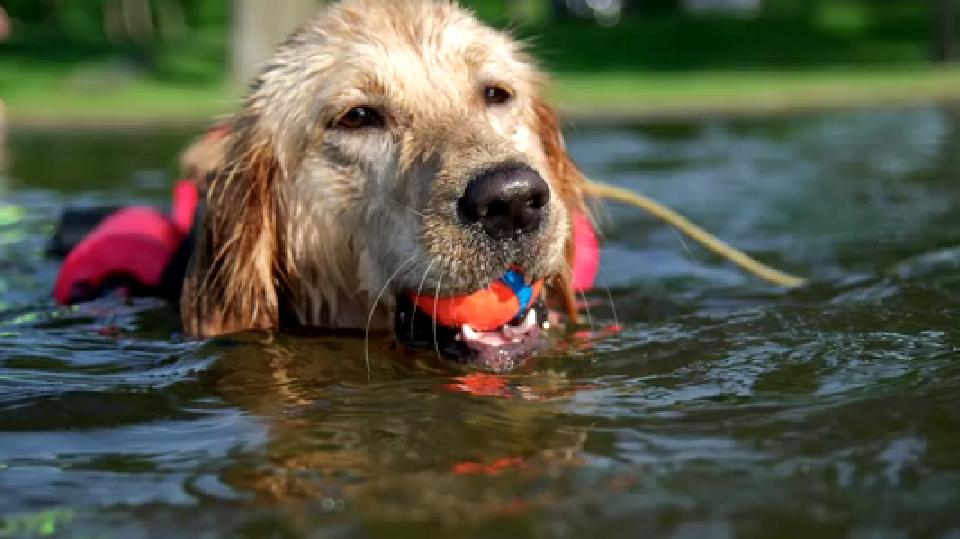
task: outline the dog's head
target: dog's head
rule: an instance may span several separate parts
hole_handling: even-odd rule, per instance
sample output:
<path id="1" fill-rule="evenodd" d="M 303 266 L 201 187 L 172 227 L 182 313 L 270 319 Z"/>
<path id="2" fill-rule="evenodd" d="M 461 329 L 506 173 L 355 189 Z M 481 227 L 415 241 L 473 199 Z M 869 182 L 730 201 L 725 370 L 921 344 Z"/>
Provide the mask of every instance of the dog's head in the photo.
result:
<path id="1" fill-rule="evenodd" d="M 515 41 L 483 24 L 451 2 L 435 0 L 348 0 L 330 7 L 284 43 L 263 70 L 234 125 L 224 171 L 210 188 L 204 228 L 185 288 L 183 306 L 185 328 L 196 336 L 280 326 L 285 318 L 298 325 L 337 328 L 391 327 L 391 315 L 408 320 L 413 306 L 398 299 L 410 291 L 441 296 L 467 294 L 488 286 L 510 268 L 520 268 L 527 280 L 544 279 L 569 303 L 570 213 L 581 210 L 580 174 L 566 155 L 556 118 L 540 97 L 544 81 Z M 415 341 L 418 333 L 414 316 L 409 334 L 398 329 L 398 336 Z"/>

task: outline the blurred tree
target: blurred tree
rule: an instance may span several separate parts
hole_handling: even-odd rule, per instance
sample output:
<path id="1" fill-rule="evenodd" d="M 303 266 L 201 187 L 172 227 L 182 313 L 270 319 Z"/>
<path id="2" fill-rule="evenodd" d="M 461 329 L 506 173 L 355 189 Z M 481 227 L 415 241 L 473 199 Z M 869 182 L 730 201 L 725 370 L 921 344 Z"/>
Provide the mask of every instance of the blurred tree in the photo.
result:
<path id="1" fill-rule="evenodd" d="M 159 29 L 163 37 L 169 39 L 183 37 L 187 32 L 187 26 L 186 15 L 180 0 L 154 0 L 156 4 L 156 11 Z"/>
<path id="2" fill-rule="evenodd" d="M 674 13 L 680 12 L 683 6 L 681 0 L 644 0 L 637 3 L 636 9 L 643 14 L 651 14 Z"/>
<path id="3" fill-rule="evenodd" d="M 934 37 L 933 52 L 933 57 L 936 62 L 945 62 L 952 61 L 955 57 L 955 35 L 957 30 L 956 19 L 957 13 L 955 0 L 935 0 L 935 9 L 933 10 L 933 33 Z"/>
<path id="4" fill-rule="evenodd" d="M 186 32 L 186 19 L 183 6 L 179 0 L 104 0 L 102 6 L 104 34 L 113 41 L 121 41 L 127 39 L 142 43 L 150 41 L 157 33 L 166 38 L 182 37 Z"/>
<path id="5" fill-rule="evenodd" d="M 522 24 L 533 24 L 542 21 L 548 10 L 547 0 L 515 0 L 510 6 L 510 15 L 512 19 Z"/>
<path id="6" fill-rule="evenodd" d="M 0 5 L 0 42 L 5 41 L 10 34 L 10 25 L 9 18 L 5 10 Z"/>
<path id="7" fill-rule="evenodd" d="M 480 18 L 489 22 L 500 23 L 507 22 L 508 17 L 515 14 L 510 12 L 515 4 L 524 4 L 531 0 L 460 0 L 460 4 L 477 14 Z M 522 9 L 525 6 L 518 6 Z"/>
<path id="8" fill-rule="evenodd" d="M 234 0 L 232 51 L 233 80 L 238 84 L 246 84 L 256 75 L 262 63 L 267 60 L 275 47 L 286 38 L 291 31 L 308 19 L 322 2 L 318 0 Z"/>
<path id="9" fill-rule="evenodd" d="M 183 36 L 189 27 L 222 27 L 226 22 L 227 1 L 223 0 L 2 0 L 12 19 L 28 28 L 55 32 L 65 37 L 78 38 L 86 40 L 106 38 L 115 42 L 127 41 L 144 42 L 158 36 L 166 38 L 177 38 Z"/>
<path id="10" fill-rule="evenodd" d="M 112 41 L 118 42 L 130 37 L 133 41 L 142 43 L 150 41 L 154 35 L 154 22 L 150 0 L 106 0 L 103 4 L 103 26 L 105 35 Z"/>
<path id="11" fill-rule="evenodd" d="M 183 8 L 189 25 L 203 27 L 220 27 L 226 25 L 230 9 L 229 2 L 225 0 L 183 0 Z"/>

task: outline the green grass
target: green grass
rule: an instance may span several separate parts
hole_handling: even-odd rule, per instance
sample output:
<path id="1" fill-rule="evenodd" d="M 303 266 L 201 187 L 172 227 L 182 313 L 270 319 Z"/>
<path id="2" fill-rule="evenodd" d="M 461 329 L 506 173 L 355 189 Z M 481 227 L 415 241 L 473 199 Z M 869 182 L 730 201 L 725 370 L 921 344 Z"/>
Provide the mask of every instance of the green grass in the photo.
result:
<path id="1" fill-rule="evenodd" d="M 132 81 L 116 87 L 82 91 L 58 88 L 56 83 L 44 88 L 19 88 L 14 92 L 4 94 L 9 119 L 15 124 L 69 124 L 198 123 L 228 113 L 236 106 L 237 96 L 223 84 L 195 85 L 174 85 L 145 81 Z"/>
<path id="2" fill-rule="evenodd" d="M 148 48 L 114 45 L 95 40 L 58 39 L 43 33 L 36 33 L 0 46 L 0 99 L 5 101 L 9 116 L 16 122 L 46 123 L 185 122 L 195 122 L 199 119 L 229 112 L 235 105 L 239 92 L 229 89 L 223 81 L 223 67 L 226 63 L 223 47 L 223 32 L 198 32 L 182 42 L 157 43 Z"/>
<path id="3" fill-rule="evenodd" d="M 64 67 L 60 65 L 39 63 L 17 58 L 11 59 L 0 59 L 0 97 L 5 101 L 8 114 L 14 122 L 40 123 L 111 122 L 195 122 L 200 119 L 227 112 L 236 104 L 234 95 L 222 82 L 215 80 L 176 82 L 161 80 L 137 71 L 125 62 L 114 59 Z"/>
<path id="4" fill-rule="evenodd" d="M 718 112 L 756 112 L 798 109 L 960 99 L 960 67 L 943 68 L 920 67 L 910 69 L 823 71 L 784 72 L 780 71 L 667 73 L 639 74 L 633 73 L 611 74 L 563 74 L 556 77 L 552 93 L 553 100 L 562 109 L 575 114 L 597 113 L 610 116 L 639 116 L 678 115 Z"/>
<path id="5" fill-rule="evenodd" d="M 555 76 L 549 98 L 564 112 L 576 116 L 636 117 L 666 115 L 692 115 L 717 112 L 734 113 L 960 99 L 960 68 L 918 68 L 908 69 L 840 71 L 822 70 L 795 72 L 759 71 L 752 72 L 638 73 L 566 73 Z M 240 92 L 220 83 L 177 85 L 141 79 L 82 84 L 53 76 L 34 73 L 4 95 L 12 122 L 24 124 L 196 123 L 227 113 L 236 107 Z"/>

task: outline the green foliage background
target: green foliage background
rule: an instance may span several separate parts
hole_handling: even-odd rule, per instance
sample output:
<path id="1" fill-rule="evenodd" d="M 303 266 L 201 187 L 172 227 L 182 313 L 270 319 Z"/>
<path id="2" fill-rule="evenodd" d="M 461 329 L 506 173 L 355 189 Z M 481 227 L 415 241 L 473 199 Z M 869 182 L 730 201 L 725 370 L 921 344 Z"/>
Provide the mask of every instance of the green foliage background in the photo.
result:
<path id="1" fill-rule="evenodd" d="M 960 69 L 934 69 L 931 64 L 934 36 L 934 0 L 766 0 L 756 16 L 693 15 L 680 9 L 680 0 L 633 0 L 620 23 L 606 28 L 590 21 L 553 16 L 550 0 L 534 0 L 537 16 L 521 21 L 512 20 L 514 0 L 460 0 L 488 22 L 508 29 L 527 41 L 532 52 L 557 79 L 557 96 L 576 106 L 595 108 L 603 104 L 620 109 L 669 105 L 692 106 L 702 103 L 752 105 L 758 97 L 768 102 L 807 103 L 812 95 L 826 101 L 870 100 L 870 93 L 907 100 L 921 94 L 941 98 L 959 95 Z M 229 109 L 237 89 L 227 84 L 230 0 L 149 0 L 154 7 L 179 5 L 187 31 L 174 35 L 155 32 L 149 39 L 109 38 L 104 31 L 104 6 L 122 0 L 0 0 L 13 20 L 13 35 L 0 45 L 0 95 L 16 117 L 107 116 L 203 116 Z"/>
<path id="2" fill-rule="evenodd" d="M 832 65 L 884 65 L 925 62 L 931 51 L 931 3 L 915 0 L 768 0 L 759 17 L 687 16 L 678 8 L 678 0 L 636 0 L 619 25 L 606 28 L 584 21 L 541 19 L 533 24 L 519 25 L 510 20 L 509 0 L 465 0 L 465 4 L 494 25 L 509 26 L 522 37 L 532 37 L 532 47 L 551 69 L 562 71 L 640 71 L 718 69 L 802 68 Z M 111 43 L 103 33 L 103 0 L 6 0 L 3 4 L 14 20 L 16 30 L 9 43 L 0 45 L 0 52 L 48 63 L 74 63 L 121 55 L 160 79 L 206 80 L 222 76 L 230 3 L 224 0 L 161 0 L 180 5 L 190 32 L 175 39 L 156 38 L 142 44 L 131 40 Z M 550 14 L 549 0 L 541 0 L 544 13 Z"/>

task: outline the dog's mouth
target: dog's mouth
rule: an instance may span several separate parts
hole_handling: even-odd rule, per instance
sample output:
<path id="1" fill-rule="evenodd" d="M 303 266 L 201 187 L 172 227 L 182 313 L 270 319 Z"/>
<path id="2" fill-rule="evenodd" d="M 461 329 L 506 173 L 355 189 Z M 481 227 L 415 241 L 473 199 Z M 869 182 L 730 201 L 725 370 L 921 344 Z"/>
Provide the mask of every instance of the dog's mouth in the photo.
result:
<path id="1" fill-rule="evenodd" d="M 542 301 L 536 301 L 524 312 L 509 322 L 496 329 L 483 331 L 475 329 L 466 324 L 458 328 L 448 327 L 437 323 L 430 314 L 417 307 L 407 294 L 398 294 L 395 318 L 395 332 L 398 339 L 404 345 L 420 348 L 435 349 L 446 358 L 487 370 L 498 372 L 506 372 L 520 367 L 543 347 L 543 331 L 547 326 L 547 310 Z"/>

